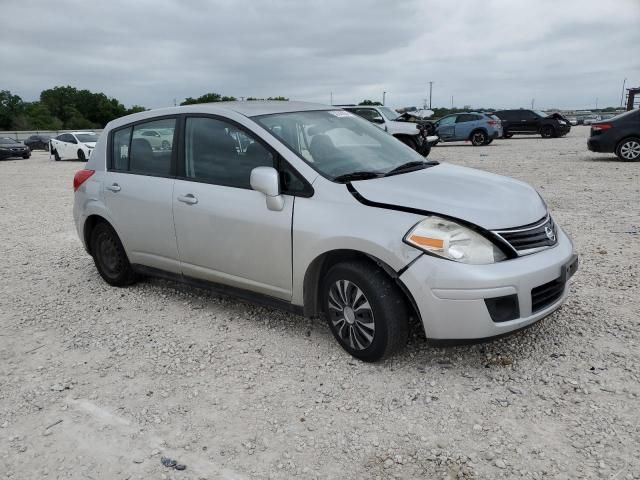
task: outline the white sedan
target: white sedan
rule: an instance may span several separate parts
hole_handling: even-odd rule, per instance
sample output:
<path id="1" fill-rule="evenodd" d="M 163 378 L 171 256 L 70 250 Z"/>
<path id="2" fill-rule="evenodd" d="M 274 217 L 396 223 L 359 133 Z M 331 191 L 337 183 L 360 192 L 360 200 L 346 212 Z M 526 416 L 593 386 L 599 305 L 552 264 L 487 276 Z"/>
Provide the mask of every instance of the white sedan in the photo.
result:
<path id="1" fill-rule="evenodd" d="M 97 133 L 86 131 L 72 132 L 64 133 L 51 140 L 50 150 L 56 161 L 68 159 L 77 159 L 81 161 L 87 161 L 91 154 L 99 137 Z"/>

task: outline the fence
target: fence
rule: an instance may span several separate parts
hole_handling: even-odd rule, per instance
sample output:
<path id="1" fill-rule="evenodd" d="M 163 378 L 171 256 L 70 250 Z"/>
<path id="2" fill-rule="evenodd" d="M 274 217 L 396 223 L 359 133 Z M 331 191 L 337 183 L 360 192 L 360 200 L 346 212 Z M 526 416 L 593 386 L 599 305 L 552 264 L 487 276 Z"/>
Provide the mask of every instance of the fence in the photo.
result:
<path id="1" fill-rule="evenodd" d="M 39 130 L 27 131 L 4 131 L 0 130 L 0 137 L 8 137 L 14 139 L 18 141 L 23 141 L 33 135 L 45 135 L 53 138 L 61 134 L 76 131 L 84 131 L 76 129 L 77 130 L 58 130 L 54 131 L 50 130 L 45 130 L 37 131 Z M 102 133 L 102 129 L 92 129 L 87 131 L 92 131 L 98 134 Z"/>

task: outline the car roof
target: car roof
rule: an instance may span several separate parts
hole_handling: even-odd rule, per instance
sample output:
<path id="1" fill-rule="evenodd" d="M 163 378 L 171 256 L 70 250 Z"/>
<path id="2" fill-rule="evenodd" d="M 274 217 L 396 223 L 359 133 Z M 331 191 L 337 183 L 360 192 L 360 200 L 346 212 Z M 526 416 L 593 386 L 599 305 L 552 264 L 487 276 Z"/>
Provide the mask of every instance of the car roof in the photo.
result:
<path id="1" fill-rule="evenodd" d="M 75 131 L 71 132 L 66 132 L 74 135 L 85 134 L 90 134 L 96 135 L 96 133 L 92 131 Z"/>
<path id="2" fill-rule="evenodd" d="M 269 101 L 254 100 L 250 101 L 215 102 L 163 108 L 145 111 L 122 117 L 110 122 L 110 129 L 133 122 L 165 115 L 173 115 L 185 113 L 222 114 L 233 112 L 249 117 L 271 114 L 305 111 L 330 110 L 340 109 L 340 107 L 333 106 L 316 103 L 296 101 Z"/>

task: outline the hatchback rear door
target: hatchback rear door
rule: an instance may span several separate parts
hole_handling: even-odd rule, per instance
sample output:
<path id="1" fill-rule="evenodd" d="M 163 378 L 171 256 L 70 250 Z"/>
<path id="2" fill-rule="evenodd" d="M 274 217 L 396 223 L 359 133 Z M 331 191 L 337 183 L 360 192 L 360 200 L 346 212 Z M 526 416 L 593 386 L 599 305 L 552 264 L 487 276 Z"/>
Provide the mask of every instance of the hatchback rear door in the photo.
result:
<path id="1" fill-rule="evenodd" d="M 250 188 L 250 175 L 253 168 L 264 166 L 276 167 L 276 154 L 247 129 L 223 117 L 194 116 L 184 118 L 184 145 L 173 197 L 174 219 L 183 275 L 236 287 L 287 300 L 291 300 L 292 282 L 292 253 L 291 234 L 294 197 L 285 195 L 284 209 L 276 212 L 267 208 L 265 195 Z"/>
<path id="2" fill-rule="evenodd" d="M 131 262 L 176 273 L 180 272 L 179 260 L 173 219 L 172 204 L 177 149 L 163 150 L 154 150 L 150 143 L 137 133 L 141 130 L 159 128 L 176 129 L 176 117 L 165 117 L 114 130 L 110 135 L 109 144 L 108 167 L 105 177 L 104 188 L 105 201 L 115 229 L 120 237 Z"/>

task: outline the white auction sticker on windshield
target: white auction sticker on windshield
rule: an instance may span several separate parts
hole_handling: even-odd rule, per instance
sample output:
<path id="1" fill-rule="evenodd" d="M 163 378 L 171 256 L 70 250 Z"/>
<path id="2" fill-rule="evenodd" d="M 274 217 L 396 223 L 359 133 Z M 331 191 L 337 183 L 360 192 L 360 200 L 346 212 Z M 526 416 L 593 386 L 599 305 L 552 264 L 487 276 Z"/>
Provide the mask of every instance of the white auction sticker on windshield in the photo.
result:
<path id="1" fill-rule="evenodd" d="M 337 117 L 349 117 L 353 116 L 353 114 L 347 111 L 343 110 L 336 110 L 332 111 L 329 111 L 327 112 Z"/>

